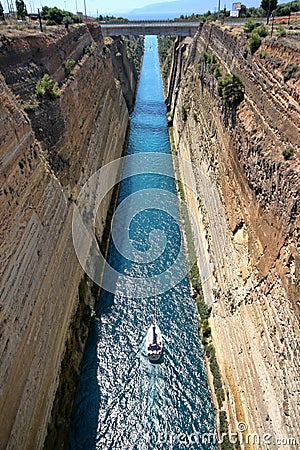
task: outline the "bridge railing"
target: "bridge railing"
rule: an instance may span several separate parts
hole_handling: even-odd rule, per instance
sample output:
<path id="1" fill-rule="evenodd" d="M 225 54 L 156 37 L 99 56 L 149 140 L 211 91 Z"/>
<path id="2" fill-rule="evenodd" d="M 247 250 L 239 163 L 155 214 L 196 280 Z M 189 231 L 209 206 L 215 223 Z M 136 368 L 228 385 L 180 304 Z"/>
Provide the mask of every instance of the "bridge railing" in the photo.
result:
<path id="1" fill-rule="evenodd" d="M 138 21 L 136 20 L 134 21 L 98 21 L 98 22 L 102 27 L 102 25 L 106 26 L 123 25 L 129 25 L 127 26 L 135 25 L 140 26 L 148 24 L 152 25 L 181 26 L 190 26 L 194 27 L 195 26 L 199 26 L 200 22 L 201 21 L 192 21 L 194 22 L 189 21 L 185 22 L 170 20 L 142 20 Z"/>

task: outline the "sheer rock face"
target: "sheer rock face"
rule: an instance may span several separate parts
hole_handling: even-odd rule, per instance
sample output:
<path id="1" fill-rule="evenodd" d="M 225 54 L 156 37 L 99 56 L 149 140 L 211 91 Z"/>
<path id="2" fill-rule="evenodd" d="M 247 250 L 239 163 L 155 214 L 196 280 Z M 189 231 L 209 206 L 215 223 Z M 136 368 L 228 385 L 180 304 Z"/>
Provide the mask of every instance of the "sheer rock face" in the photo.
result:
<path id="1" fill-rule="evenodd" d="M 104 46 L 100 28 L 81 25 L 53 31 L 49 34 L 0 35 L 0 97 L 0 175 L 1 179 L 0 226 L 0 360 L 0 448 L 35 449 L 43 446 L 56 390 L 58 385 L 61 365 L 70 324 L 78 305 L 78 286 L 83 274 L 73 247 L 72 234 L 72 215 L 75 201 L 82 186 L 97 169 L 112 160 L 121 156 L 126 135 L 129 114 L 119 81 L 115 79 L 110 54 Z M 47 72 L 60 85 L 62 95 L 56 100 L 40 99 L 39 105 L 28 106 L 34 95 L 36 82 Z M 100 240 L 110 200 L 109 194 L 99 209 L 97 229 Z M 69 58 L 76 62 L 71 74 L 67 76 L 64 65 Z M 133 99 L 136 83 L 131 83 Z"/>
<path id="2" fill-rule="evenodd" d="M 237 432 L 237 422 L 246 422 L 249 432 L 260 434 L 260 443 L 253 448 L 276 448 L 275 438 L 296 438 L 299 427 L 299 370 L 299 205 L 300 83 L 297 77 L 284 81 L 284 72 L 289 64 L 299 64 L 300 51 L 291 38 L 289 44 L 281 38 L 276 41 L 267 38 L 260 50 L 267 52 L 262 56 L 250 54 L 245 38 L 213 25 L 203 25 L 193 40 L 175 44 L 174 58 L 169 81 L 168 105 L 173 116 L 174 134 L 179 157 L 190 161 L 208 177 L 209 182 L 198 185 L 198 199 L 186 191 L 189 206 L 196 221 L 195 225 L 202 247 L 201 254 L 207 257 L 212 265 L 210 276 L 203 282 L 204 298 L 213 305 L 211 322 L 213 339 L 226 391 L 226 403 L 232 431 Z M 245 90 L 245 100 L 237 107 L 226 105 L 219 96 L 213 66 L 203 58 L 203 52 L 214 54 L 223 74 L 232 71 L 239 75 Z M 212 231 L 207 210 L 200 201 L 207 194 L 210 206 L 216 213 L 216 220 L 225 214 L 226 243 Z M 285 160 L 281 151 L 290 148 L 295 150 L 291 159 Z M 270 433 L 272 446 L 263 442 L 263 433 Z M 199 256 L 200 269 L 204 263 Z M 217 194 L 209 184 L 216 188 Z"/>

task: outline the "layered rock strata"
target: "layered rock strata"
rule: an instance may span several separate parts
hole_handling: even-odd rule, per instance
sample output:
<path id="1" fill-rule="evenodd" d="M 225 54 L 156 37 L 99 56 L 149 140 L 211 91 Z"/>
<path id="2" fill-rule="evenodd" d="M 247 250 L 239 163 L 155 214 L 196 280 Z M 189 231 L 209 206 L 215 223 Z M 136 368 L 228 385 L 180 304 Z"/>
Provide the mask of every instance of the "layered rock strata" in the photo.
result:
<path id="1" fill-rule="evenodd" d="M 72 238 L 72 217 L 76 198 L 82 186 L 97 169 L 122 154 L 129 118 L 128 108 L 121 87 L 121 83 L 114 75 L 110 49 L 104 45 L 100 28 L 78 25 L 65 29 L 54 29 L 50 33 L 4 34 L 0 36 L 1 97 L 0 108 L 0 169 L 1 173 L 0 234 L 0 359 L 0 448 L 38 449 L 43 447 L 56 391 L 58 387 L 62 361 L 66 348 L 66 341 L 73 342 L 78 367 L 84 344 L 84 338 L 77 329 L 78 338 L 74 340 L 71 333 L 78 328 L 78 305 L 85 315 L 87 309 L 79 298 L 78 287 L 84 274 L 75 254 Z M 35 97 L 35 85 L 46 72 L 58 83 L 62 95 L 54 100 Z M 122 82 L 128 77 L 127 101 L 132 105 L 136 84 L 136 73 L 130 70 L 131 65 L 126 58 L 126 51 L 121 51 L 127 71 Z M 101 238 L 110 201 L 109 194 L 99 207 L 97 228 L 98 238 Z M 72 63 L 72 71 L 67 71 L 70 59 Z M 88 293 L 85 302 L 93 301 Z"/>
<path id="2" fill-rule="evenodd" d="M 265 39 L 259 51 L 252 55 L 243 32 L 211 24 L 202 25 L 194 38 L 175 42 L 173 62 L 169 79 L 168 97 L 169 119 L 173 118 L 174 136 L 179 158 L 188 160 L 194 164 L 193 184 L 198 192 L 196 196 L 186 189 L 187 201 L 194 220 L 194 229 L 200 244 L 198 250 L 199 266 L 203 276 L 203 288 L 206 301 L 212 305 L 211 327 L 217 358 L 222 374 L 226 399 L 224 404 L 232 432 L 239 432 L 238 423 L 242 421 L 247 429 L 243 434 L 243 448 L 278 449 L 277 439 L 285 439 L 289 448 L 294 448 L 292 439 L 298 440 L 300 400 L 299 303 L 299 215 L 300 85 L 299 76 L 290 77 L 284 76 L 292 65 L 299 68 L 300 50 L 296 33 L 285 38 Z M 227 104 L 218 94 L 218 77 L 233 71 L 239 76 L 244 87 L 244 99 L 239 105 Z M 205 260 L 210 270 L 201 270 Z M 186 167 L 181 163 L 182 178 Z M 282 151 L 288 151 L 288 157 L 284 158 Z M 249 437 L 249 433 L 256 433 L 258 437 Z"/>

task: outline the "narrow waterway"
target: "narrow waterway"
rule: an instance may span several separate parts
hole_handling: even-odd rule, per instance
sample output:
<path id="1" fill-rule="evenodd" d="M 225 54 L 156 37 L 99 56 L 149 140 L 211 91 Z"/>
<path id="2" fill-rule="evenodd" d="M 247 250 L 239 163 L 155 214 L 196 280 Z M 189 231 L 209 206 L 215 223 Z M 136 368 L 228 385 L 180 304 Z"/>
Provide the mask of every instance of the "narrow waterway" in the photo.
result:
<path id="1" fill-rule="evenodd" d="M 164 362 L 156 366 L 149 362 L 145 350 L 145 336 L 154 314 L 153 299 L 156 276 L 168 271 L 175 262 L 184 270 L 185 264 L 175 185 L 171 159 L 154 162 L 158 167 L 149 174 L 142 173 L 124 179 L 121 184 L 118 202 L 119 217 L 115 220 L 113 234 L 117 240 L 110 243 L 108 262 L 121 276 L 115 280 L 114 293 L 103 290 L 96 306 L 97 320 L 91 328 L 84 357 L 79 385 L 75 402 L 69 445 L 69 449 L 114 449 L 118 450 L 141 449 L 216 449 L 217 445 L 213 441 L 215 418 L 207 382 L 206 372 L 199 334 L 195 302 L 191 297 L 187 278 L 179 275 L 179 281 L 175 287 L 173 281 L 167 287 L 167 278 L 155 288 L 157 296 L 158 322 L 164 337 Z M 145 52 L 135 107 L 132 117 L 127 155 L 144 154 L 149 160 L 149 167 L 154 167 L 150 152 L 169 155 L 170 151 L 157 49 L 157 37 L 145 37 Z M 153 291 L 145 294 L 145 289 L 141 288 L 143 281 L 152 277 Z M 126 164 L 138 165 L 139 161 L 130 160 L 125 163 L 124 171 L 128 170 Z M 130 283 L 130 275 L 140 279 L 141 283 Z M 169 166 L 161 169 L 162 161 Z"/>

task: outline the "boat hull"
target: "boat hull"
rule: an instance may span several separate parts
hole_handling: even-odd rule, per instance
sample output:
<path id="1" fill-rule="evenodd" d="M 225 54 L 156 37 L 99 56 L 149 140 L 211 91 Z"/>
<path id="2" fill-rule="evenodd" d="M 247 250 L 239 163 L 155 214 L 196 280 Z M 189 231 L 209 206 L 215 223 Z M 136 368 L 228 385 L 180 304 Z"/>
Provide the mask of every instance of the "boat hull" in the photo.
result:
<path id="1" fill-rule="evenodd" d="M 163 349 L 159 355 L 154 355 L 148 354 L 148 358 L 151 363 L 154 364 L 159 364 L 163 362 Z"/>
<path id="2" fill-rule="evenodd" d="M 146 349 L 149 361 L 154 364 L 161 363 L 163 359 L 163 346 L 162 335 L 158 325 L 154 322 L 153 321 L 147 333 L 146 340 Z"/>

